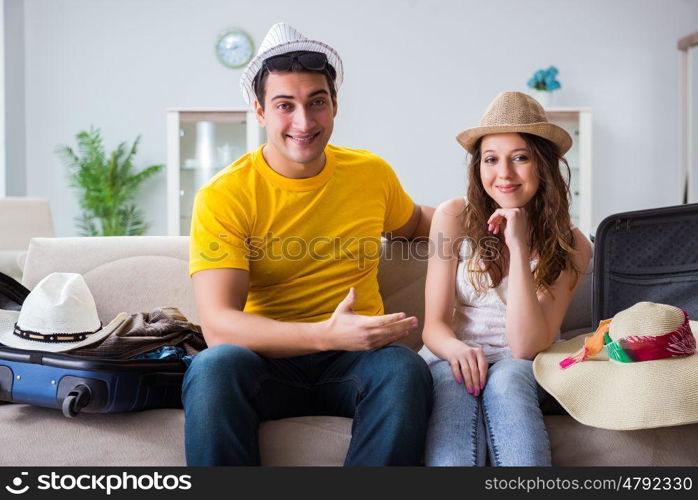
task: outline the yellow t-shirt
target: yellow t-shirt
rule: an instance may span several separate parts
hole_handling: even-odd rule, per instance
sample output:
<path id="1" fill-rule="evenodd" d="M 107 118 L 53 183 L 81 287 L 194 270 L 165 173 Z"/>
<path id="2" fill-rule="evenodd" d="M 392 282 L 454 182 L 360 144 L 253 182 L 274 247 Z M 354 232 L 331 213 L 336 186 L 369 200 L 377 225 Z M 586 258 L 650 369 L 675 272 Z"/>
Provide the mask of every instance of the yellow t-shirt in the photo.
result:
<path id="1" fill-rule="evenodd" d="M 328 318 L 353 285 L 358 297 L 353 309 L 361 315 L 383 315 L 383 304 L 379 292 L 377 277 L 382 232 L 393 231 L 407 223 L 413 211 L 413 202 L 403 189 L 391 167 L 379 157 L 366 151 L 328 145 L 325 150 L 326 164 L 322 171 L 312 178 L 293 179 L 277 174 L 264 160 L 262 148 L 247 154 L 218 173 L 199 190 L 194 202 L 190 244 L 189 275 L 205 269 L 234 268 L 248 270 L 250 282 L 245 311 L 277 320 L 317 322 Z"/>

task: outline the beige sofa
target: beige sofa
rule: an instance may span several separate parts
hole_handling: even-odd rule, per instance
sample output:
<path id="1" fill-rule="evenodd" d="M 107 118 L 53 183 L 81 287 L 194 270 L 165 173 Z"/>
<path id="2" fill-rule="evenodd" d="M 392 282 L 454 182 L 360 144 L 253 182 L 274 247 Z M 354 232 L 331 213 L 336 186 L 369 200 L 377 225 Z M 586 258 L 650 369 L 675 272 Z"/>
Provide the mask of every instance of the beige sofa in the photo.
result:
<path id="1" fill-rule="evenodd" d="M 1 465 L 137 465 L 160 466 L 184 464 L 183 437 L 183 411 L 175 409 L 153 410 L 128 414 L 82 414 L 74 419 L 67 419 L 57 410 L 14 404 L 1 404 L 0 409 Z M 188 237 L 113 237 L 109 238 L 34 238 L 29 249 L 23 282 L 30 289 L 44 276 L 55 271 L 82 273 L 95 297 L 102 320 L 107 321 L 120 311 L 139 312 L 163 305 L 176 305 L 190 320 L 197 321 L 191 284 L 187 271 Z M 554 465 L 604 466 L 609 465 L 698 465 L 698 425 L 629 432 L 609 431 L 583 426 L 565 414 L 547 414 L 546 422 L 551 440 Z M 339 417 L 301 417 L 262 423 L 260 442 L 262 460 L 265 465 L 341 465 L 350 440 L 351 420 Z M 406 246 L 394 243 L 385 245 L 379 278 L 387 312 L 404 311 L 423 318 L 423 291 L 426 263 L 418 254 L 426 255 L 425 244 Z M 588 270 L 563 325 L 566 336 L 590 329 L 590 294 L 591 276 Z M 422 343 L 417 335 L 406 340 L 415 349 Z M 547 411 L 555 412 L 555 405 L 547 404 Z"/>

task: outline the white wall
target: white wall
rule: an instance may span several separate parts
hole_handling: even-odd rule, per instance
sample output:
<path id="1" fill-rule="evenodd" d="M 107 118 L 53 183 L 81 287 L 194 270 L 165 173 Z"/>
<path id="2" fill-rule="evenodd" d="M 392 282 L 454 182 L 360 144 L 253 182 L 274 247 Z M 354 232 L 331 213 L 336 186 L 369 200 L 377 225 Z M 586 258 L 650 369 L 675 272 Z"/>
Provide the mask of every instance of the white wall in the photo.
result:
<path id="1" fill-rule="evenodd" d="M 4 64 L 5 78 L 3 79 L 5 103 L 4 118 L 5 134 L 1 137 L 5 139 L 5 151 L 3 156 L 6 168 L 6 195 L 11 196 L 25 196 L 27 191 L 26 174 L 26 152 L 27 146 L 25 134 L 25 89 L 24 18 L 24 0 L 4 0 Z"/>
<path id="2" fill-rule="evenodd" d="M 4 0 L 0 0 L 0 90 L 0 197 L 6 196 L 6 178 L 5 155 L 6 142 L 5 123 L 5 56 L 5 42 L 4 44 L 5 34 L 4 21 L 5 15 L 4 13 L 5 9 Z"/>
<path id="3" fill-rule="evenodd" d="M 492 1 L 426 0 L 355 0 L 347 3 L 318 0 L 257 0 L 253 2 L 219 0 L 28 0 L 25 5 L 27 195 L 50 198 L 58 235 L 73 235 L 77 206 L 54 148 L 59 144 L 74 143 L 74 134 L 92 124 L 101 127 L 109 148 L 143 133 L 138 165 L 166 162 L 165 109 L 180 106 L 243 106 L 238 84 L 240 72 L 224 68 L 216 60 L 212 49 L 217 33 L 230 25 L 245 28 L 258 44 L 274 22 L 287 21 L 309 36 L 330 42 L 344 59 L 346 75 L 332 143 L 369 149 L 387 158 L 417 202 L 433 205 L 464 192 L 464 152 L 453 139 L 457 131 L 476 124 L 490 100 L 501 90 L 522 90 L 534 70 L 556 64 L 563 87 L 555 104 L 592 107 L 594 122 L 594 224 L 612 212 L 678 203 L 680 170 L 679 55 L 675 42 L 698 26 L 698 0 L 496 0 Z M 149 182 L 142 204 L 153 224 L 150 234 L 165 234 L 165 177 Z"/>

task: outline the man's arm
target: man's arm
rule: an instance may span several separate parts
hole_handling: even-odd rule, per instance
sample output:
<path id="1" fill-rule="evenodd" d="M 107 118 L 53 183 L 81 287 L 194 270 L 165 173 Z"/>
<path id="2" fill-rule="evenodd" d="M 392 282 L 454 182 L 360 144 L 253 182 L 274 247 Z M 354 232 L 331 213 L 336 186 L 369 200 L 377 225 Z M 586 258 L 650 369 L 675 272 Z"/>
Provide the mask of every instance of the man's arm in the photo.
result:
<path id="1" fill-rule="evenodd" d="M 431 224 L 435 209 L 432 207 L 414 204 L 413 212 L 407 223 L 401 227 L 395 230 L 385 234 L 386 237 L 395 238 L 422 239 L 427 239 L 429 235 Z"/>
<path id="2" fill-rule="evenodd" d="M 337 307 L 330 319 L 316 323 L 283 322 L 244 312 L 249 282 L 249 272 L 241 269 L 223 268 L 203 270 L 192 275 L 197 309 L 204 337 L 209 347 L 220 344 L 233 344 L 242 346 L 269 358 L 297 356 L 327 350 L 342 350 L 353 351 L 374 349 L 403 338 L 409 334 L 409 330 L 417 326 L 417 320 L 402 313 L 369 317 L 353 313 L 352 306 L 357 296 L 353 287 L 347 296 Z"/>

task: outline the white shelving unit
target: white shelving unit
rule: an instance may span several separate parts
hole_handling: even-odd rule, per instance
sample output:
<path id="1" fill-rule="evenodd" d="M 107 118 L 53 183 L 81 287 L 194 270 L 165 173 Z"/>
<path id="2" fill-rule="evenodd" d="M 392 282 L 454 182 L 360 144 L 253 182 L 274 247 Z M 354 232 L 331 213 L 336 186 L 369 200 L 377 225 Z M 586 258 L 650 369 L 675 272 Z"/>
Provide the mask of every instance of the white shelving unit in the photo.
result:
<path id="1" fill-rule="evenodd" d="M 167 110 L 167 195 L 168 235 L 189 235 L 194 197 L 199 188 L 218 171 L 232 163 L 245 153 L 256 149 L 266 140 L 264 130 L 258 126 L 254 113 L 245 109 L 213 108 L 179 108 Z"/>
<path id="2" fill-rule="evenodd" d="M 565 129 L 572 136 L 573 144 L 569 152 L 565 155 L 571 170 L 570 190 L 572 195 L 571 212 L 572 223 L 581 229 L 584 234 L 588 236 L 592 230 L 592 204 L 593 200 L 592 191 L 592 133 L 591 110 L 585 107 L 547 107 L 545 111 L 549 121 Z"/>

